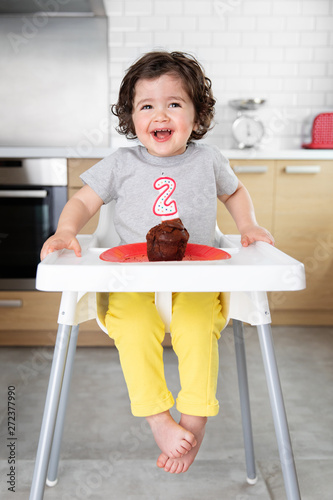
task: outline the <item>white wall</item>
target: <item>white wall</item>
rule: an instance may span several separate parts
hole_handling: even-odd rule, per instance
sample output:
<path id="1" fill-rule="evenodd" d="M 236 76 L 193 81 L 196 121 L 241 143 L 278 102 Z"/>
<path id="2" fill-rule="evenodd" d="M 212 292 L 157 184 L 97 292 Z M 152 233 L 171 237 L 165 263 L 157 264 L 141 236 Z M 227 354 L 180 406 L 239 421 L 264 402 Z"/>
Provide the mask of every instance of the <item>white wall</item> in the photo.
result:
<path id="1" fill-rule="evenodd" d="M 231 125 L 236 113 L 227 104 L 229 99 L 259 97 L 267 99 L 267 104 L 257 113 L 266 125 L 266 136 L 262 148 L 296 148 L 301 145 L 303 125 L 314 115 L 323 111 L 333 111 L 333 0 L 145 0 L 104 0 L 109 18 L 110 103 L 116 102 L 119 84 L 127 67 L 141 54 L 156 48 L 187 51 L 194 54 L 204 66 L 207 74 L 213 80 L 213 90 L 218 102 L 216 119 L 217 123 L 206 142 L 213 142 L 223 148 L 232 148 Z M 117 133 L 112 131 L 112 145 L 123 144 Z"/>

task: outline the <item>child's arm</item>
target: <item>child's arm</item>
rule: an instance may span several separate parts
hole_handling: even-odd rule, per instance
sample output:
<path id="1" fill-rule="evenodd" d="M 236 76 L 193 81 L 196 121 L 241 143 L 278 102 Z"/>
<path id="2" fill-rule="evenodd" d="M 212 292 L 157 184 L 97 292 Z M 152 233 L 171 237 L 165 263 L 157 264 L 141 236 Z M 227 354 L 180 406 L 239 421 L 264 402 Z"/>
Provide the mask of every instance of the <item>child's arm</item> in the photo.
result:
<path id="1" fill-rule="evenodd" d="M 57 229 L 54 235 L 47 239 L 42 248 L 40 256 L 42 261 L 50 252 L 66 248 L 74 250 L 76 256 L 81 257 L 81 248 L 76 236 L 82 228 L 98 210 L 103 205 L 103 200 L 96 194 L 94 190 L 87 185 L 85 185 L 67 202 L 60 216 Z"/>
<path id="2" fill-rule="evenodd" d="M 256 241 L 264 241 L 274 245 L 274 237 L 264 228 L 259 226 L 256 220 L 253 204 L 250 196 L 244 185 L 240 181 L 236 190 L 232 195 L 224 195 L 217 197 L 223 202 L 233 218 L 241 235 L 241 244 L 246 247 Z"/>

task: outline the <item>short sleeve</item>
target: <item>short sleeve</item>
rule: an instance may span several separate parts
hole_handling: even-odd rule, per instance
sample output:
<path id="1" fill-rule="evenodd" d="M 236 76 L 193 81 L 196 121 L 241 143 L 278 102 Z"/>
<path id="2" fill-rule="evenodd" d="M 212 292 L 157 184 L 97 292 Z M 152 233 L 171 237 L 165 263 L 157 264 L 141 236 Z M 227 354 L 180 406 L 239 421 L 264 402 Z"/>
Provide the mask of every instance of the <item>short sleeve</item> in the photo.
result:
<path id="1" fill-rule="evenodd" d="M 117 152 L 108 156 L 94 165 L 82 174 L 80 176 L 83 183 L 88 185 L 98 194 L 105 204 L 116 198 L 115 183 L 115 170 L 117 163 Z"/>
<path id="2" fill-rule="evenodd" d="M 238 179 L 237 177 L 231 168 L 228 159 L 222 155 L 221 151 L 215 146 L 212 147 L 213 160 L 216 182 L 217 196 L 228 195 L 233 194 L 236 190 L 238 186 Z"/>

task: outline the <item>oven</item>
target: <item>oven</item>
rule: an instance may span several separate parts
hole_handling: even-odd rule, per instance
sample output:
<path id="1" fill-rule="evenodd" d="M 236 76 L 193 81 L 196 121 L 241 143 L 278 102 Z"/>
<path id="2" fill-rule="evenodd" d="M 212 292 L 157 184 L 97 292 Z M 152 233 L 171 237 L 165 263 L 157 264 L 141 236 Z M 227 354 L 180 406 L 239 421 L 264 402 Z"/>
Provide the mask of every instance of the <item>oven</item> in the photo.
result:
<path id="1" fill-rule="evenodd" d="M 40 158 L 18 159 L 0 159 L 0 290 L 35 290 L 36 267 L 40 260 L 40 250 L 45 240 L 55 232 L 60 214 L 67 200 L 67 160 L 63 158 Z"/>

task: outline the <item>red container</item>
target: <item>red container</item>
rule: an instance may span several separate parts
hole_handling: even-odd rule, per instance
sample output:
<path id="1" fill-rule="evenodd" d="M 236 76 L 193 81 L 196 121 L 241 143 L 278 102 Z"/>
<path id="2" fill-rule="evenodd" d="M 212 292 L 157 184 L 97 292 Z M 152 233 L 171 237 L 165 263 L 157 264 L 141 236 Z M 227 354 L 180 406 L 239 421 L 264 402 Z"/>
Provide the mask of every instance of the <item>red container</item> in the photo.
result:
<path id="1" fill-rule="evenodd" d="M 320 113 L 314 120 L 312 130 L 312 142 L 308 144 L 303 144 L 302 147 L 312 149 L 333 149 L 333 113 Z"/>

